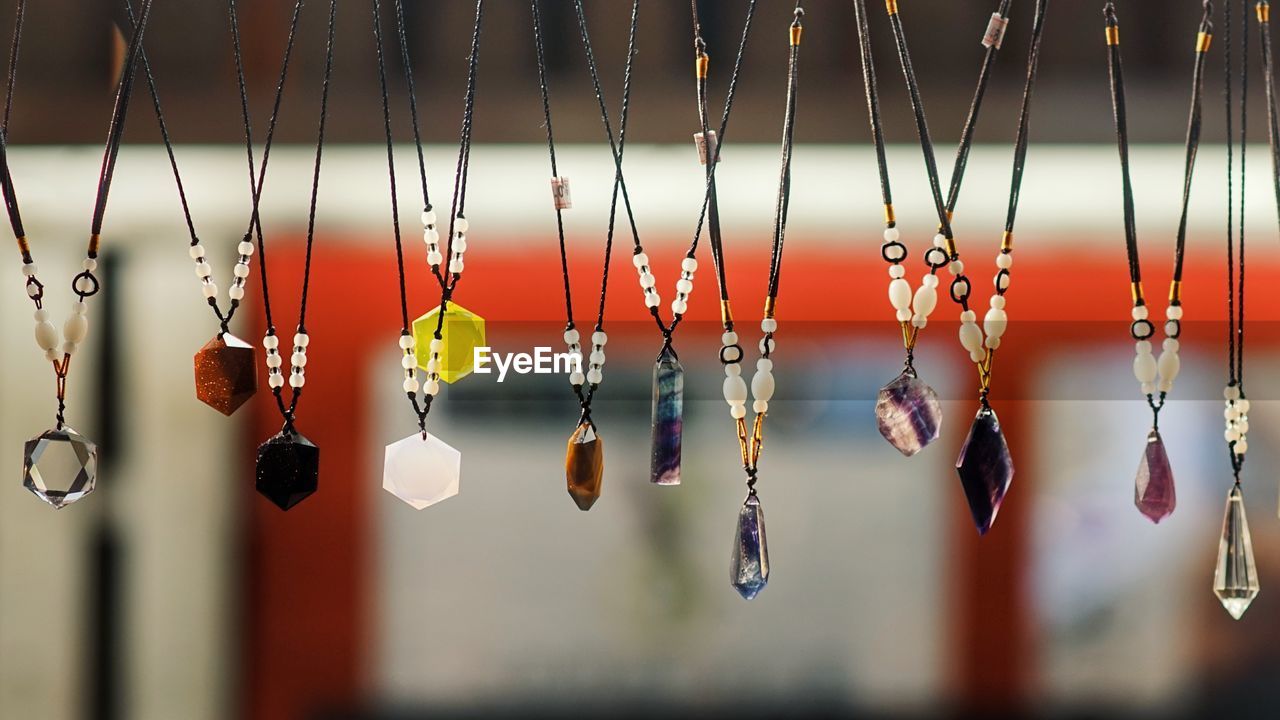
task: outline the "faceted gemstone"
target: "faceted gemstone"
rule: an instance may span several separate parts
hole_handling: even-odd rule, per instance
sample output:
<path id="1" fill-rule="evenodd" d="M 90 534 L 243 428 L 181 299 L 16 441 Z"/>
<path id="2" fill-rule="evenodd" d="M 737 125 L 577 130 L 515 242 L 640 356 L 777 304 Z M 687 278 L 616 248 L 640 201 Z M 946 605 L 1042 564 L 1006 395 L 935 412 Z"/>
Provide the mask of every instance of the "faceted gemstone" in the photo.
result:
<path id="1" fill-rule="evenodd" d="M 253 396 L 257 389 L 257 377 L 254 347 L 232 335 L 224 333 L 217 336 L 204 345 L 194 358 L 196 393 L 198 399 L 222 413 L 229 416 Z"/>
<path id="2" fill-rule="evenodd" d="M 383 488 L 414 508 L 420 510 L 457 495 L 460 483 L 460 452 L 432 435 L 419 432 L 385 447 Z"/>
<path id="3" fill-rule="evenodd" d="M 98 451 L 96 445 L 65 424 L 60 428 L 49 430 L 26 442 L 24 446 L 24 465 L 23 486 L 54 508 L 60 509 L 84 497 L 95 489 L 98 458 Z"/>
<path id="4" fill-rule="evenodd" d="M 1154 429 L 1148 435 L 1146 448 L 1137 473 L 1135 484 L 1135 503 L 1140 512 L 1153 522 L 1157 523 L 1172 513 L 1176 505 L 1174 479 L 1163 441 L 1158 431 Z"/>
<path id="5" fill-rule="evenodd" d="M 942 417 L 940 405 L 935 391 L 917 377 L 913 369 L 903 371 L 897 378 L 880 390 L 875 408 L 879 430 L 883 437 L 904 455 L 910 457 L 938 438 Z"/>
<path id="6" fill-rule="evenodd" d="M 980 535 L 985 535 L 992 526 L 1013 476 L 1014 468 L 1007 444 L 995 412 L 990 407 L 983 407 L 978 412 L 956 462 L 956 466 L 975 524 Z"/>
<path id="7" fill-rule="evenodd" d="M 288 510 L 315 492 L 318 486 L 319 448 L 296 430 L 285 429 L 260 445 L 257 452 L 256 475 L 256 490 L 283 510 Z"/>
<path id="8" fill-rule="evenodd" d="M 651 482 L 660 485 L 679 485 L 681 481 L 682 430 L 684 371 L 676 355 L 669 346 L 664 346 L 654 367 L 653 379 L 651 474 Z"/>
<path id="9" fill-rule="evenodd" d="M 441 329 L 443 345 L 441 356 L 440 379 L 447 383 L 453 383 L 470 374 L 474 368 L 474 349 L 487 345 L 484 319 L 459 305 L 450 303 L 444 313 L 444 319 Z M 413 326 L 418 367 L 426 372 L 426 364 L 431 357 L 430 344 L 439 322 L 440 309 L 437 307 L 414 321 Z"/>
<path id="10" fill-rule="evenodd" d="M 755 598 L 768 582 L 770 570 L 763 510 L 757 495 L 753 492 L 746 499 L 739 513 L 730 573 L 731 583 L 743 598 L 749 600 Z"/>
<path id="11" fill-rule="evenodd" d="M 1224 519 L 1215 572 L 1214 591 L 1227 612 L 1235 619 L 1240 619 L 1260 590 L 1250 535 L 1240 486 L 1236 484 L 1229 493 L 1224 514 Z"/>
<path id="12" fill-rule="evenodd" d="M 568 491 L 580 510 L 588 511 L 600 497 L 604 459 L 603 442 L 591 422 L 581 422 L 568 441 L 565 464 Z"/>

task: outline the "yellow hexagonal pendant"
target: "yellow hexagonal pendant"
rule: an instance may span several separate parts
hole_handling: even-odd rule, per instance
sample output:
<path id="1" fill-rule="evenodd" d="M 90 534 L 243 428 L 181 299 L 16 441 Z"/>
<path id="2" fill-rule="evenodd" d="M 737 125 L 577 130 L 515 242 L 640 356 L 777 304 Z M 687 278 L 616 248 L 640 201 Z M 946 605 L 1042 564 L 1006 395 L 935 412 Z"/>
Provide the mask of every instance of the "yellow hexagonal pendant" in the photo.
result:
<path id="1" fill-rule="evenodd" d="M 474 348 L 486 346 L 485 319 L 456 304 L 450 303 L 444 313 L 444 319 L 441 327 L 443 344 L 439 374 L 442 381 L 452 383 L 469 375 L 474 370 Z M 431 355 L 430 345 L 439 321 L 440 308 L 436 307 L 413 322 L 413 334 L 415 341 L 418 367 L 425 371 Z"/>

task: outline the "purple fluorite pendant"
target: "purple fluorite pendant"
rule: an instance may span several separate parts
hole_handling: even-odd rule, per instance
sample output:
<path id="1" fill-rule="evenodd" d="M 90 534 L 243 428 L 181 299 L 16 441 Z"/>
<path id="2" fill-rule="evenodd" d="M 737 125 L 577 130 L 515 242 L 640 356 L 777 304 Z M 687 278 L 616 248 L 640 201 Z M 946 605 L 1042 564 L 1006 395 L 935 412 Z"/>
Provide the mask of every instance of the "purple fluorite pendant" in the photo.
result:
<path id="1" fill-rule="evenodd" d="M 668 346 L 664 346 L 654 367 L 653 378 L 651 482 L 657 485 L 679 485 L 681 481 L 683 399 L 684 371 L 673 350 Z"/>
<path id="2" fill-rule="evenodd" d="M 879 430 L 886 440 L 904 455 L 910 457 L 938 438 L 942 415 L 937 396 L 933 389 L 917 377 L 913 368 L 908 367 L 894 380 L 879 391 L 875 410 Z"/>
<path id="3" fill-rule="evenodd" d="M 1164 444 L 1158 430 L 1152 429 L 1147 438 L 1147 444 L 1135 479 L 1135 504 L 1141 513 L 1155 524 L 1172 514 L 1176 506 L 1176 499 L 1174 478 Z"/>
<path id="4" fill-rule="evenodd" d="M 985 406 L 980 409 L 975 418 L 956 462 L 956 467 L 979 535 L 985 535 L 991 528 L 1013 477 L 1014 467 L 1005 438 L 994 410 Z"/>
<path id="5" fill-rule="evenodd" d="M 745 500 L 739 514 L 731 563 L 730 578 L 733 586 L 744 599 L 750 600 L 755 598 L 768 582 L 770 571 L 770 567 L 763 512 L 758 496 L 752 491 Z"/>

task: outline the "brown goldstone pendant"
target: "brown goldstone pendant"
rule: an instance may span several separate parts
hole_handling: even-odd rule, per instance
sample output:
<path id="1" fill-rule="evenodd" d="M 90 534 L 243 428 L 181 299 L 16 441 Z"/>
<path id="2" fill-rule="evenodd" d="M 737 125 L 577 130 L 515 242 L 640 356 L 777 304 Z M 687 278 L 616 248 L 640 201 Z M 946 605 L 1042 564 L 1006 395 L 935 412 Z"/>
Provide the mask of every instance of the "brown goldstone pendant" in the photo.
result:
<path id="1" fill-rule="evenodd" d="M 229 416 L 251 398 L 257 389 L 255 351 L 252 346 L 227 332 L 217 336 L 204 345 L 194 358 L 196 394 L 199 400 L 222 413 Z"/>
<path id="2" fill-rule="evenodd" d="M 603 467 L 603 442 L 596 432 L 594 425 L 588 421 L 581 422 L 568 442 L 566 457 L 566 472 L 568 492 L 581 511 L 588 511 L 600 497 Z"/>

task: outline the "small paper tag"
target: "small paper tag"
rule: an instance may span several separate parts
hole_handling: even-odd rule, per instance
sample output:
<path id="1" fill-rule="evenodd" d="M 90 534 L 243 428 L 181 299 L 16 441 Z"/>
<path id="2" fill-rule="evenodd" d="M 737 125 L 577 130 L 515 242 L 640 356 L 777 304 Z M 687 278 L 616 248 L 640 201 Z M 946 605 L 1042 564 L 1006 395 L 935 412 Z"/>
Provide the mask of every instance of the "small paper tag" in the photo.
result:
<path id="1" fill-rule="evenodd" d="M 1000 48 L 1007 28 L 1008 20 L 997 13 L 993 13 L 988 26 L 982 40 L 982 44 L 986 47 L 990 48 L 994 46 L 997 50 Z"/>
<path id="2" fill-rule="evenodd" d="M 554 206 L 557 210 L 572 209 L 572 201 L 569 180 L 564 177 L 554 177 L 550 179 Z"/>
<path id="3" fill-rule="evenodd" d="M 701 132 L 695 133 L 694 137 L 699 157 L 700 164 L 705 166 L 709 163 L 709 158 L 715 155 L 717 147 L 717 138 L 715 130 L 709 130 L 706 137 Z"/>

